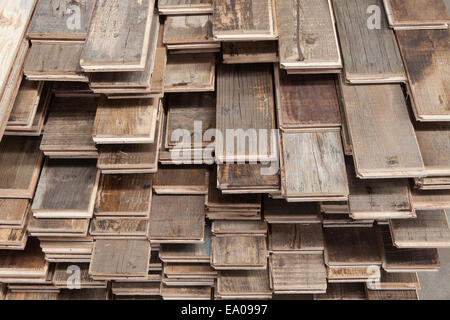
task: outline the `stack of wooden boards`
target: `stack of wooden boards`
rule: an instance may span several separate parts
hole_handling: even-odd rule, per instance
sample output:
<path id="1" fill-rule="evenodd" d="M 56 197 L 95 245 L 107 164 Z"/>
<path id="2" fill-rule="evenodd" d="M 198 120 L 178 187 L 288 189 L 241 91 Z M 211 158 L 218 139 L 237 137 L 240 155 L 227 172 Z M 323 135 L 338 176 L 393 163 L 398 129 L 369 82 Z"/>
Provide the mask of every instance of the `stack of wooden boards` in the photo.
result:
<path id="1" fill-rule="evenodd" d="M 0 57 L 3 62 L 0 78 L 0 299 L 270 299 L 371 300 L 418 299 L 418 273 L 440 270 L 439 248 L 450 248 L 450 84 L 449 11 L 444 0 L 156 0 L 127 1 L 109 0 L 21 0 L 0 2 Z"/>

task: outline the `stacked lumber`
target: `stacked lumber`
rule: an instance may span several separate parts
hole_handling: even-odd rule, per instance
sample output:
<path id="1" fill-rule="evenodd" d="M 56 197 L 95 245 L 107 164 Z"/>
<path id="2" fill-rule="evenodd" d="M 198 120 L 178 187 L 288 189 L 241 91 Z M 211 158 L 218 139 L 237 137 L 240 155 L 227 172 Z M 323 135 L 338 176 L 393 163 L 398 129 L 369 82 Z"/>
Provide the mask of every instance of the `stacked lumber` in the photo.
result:
<path id="1" fill-rule="evenodd" d="M 450 142 L 448 77 L 450 20 L 444 0 L 276 0 L 81 0 L 20 0 L 0 2 L 0 57 L 3 63 L 0 72 L 0 300 L 226 300 L 230 299 L 333 300 L 418 300 L 421 286 L 418 272 L 437 272 L 441 266 L 438 249 L 450 248 Z"/>

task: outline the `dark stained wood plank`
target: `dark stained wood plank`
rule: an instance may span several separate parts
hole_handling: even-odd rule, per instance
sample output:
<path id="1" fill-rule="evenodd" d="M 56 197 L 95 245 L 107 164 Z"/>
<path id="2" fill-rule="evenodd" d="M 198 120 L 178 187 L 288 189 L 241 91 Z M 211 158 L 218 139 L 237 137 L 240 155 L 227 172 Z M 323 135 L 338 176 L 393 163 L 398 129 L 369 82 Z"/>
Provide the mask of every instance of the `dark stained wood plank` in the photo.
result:
<path id="1" fill-rule="evenodd" d="M 158 194 L 179 194 L 177 195 L 185 194 L 185 195 L 189 194 L 193 195 L 198 194 L 208 194 L 208 185 L 209 177 L 207 168 L 196 166 L 165 166 L 158 168 L 158 172 L 153 176 L 153 190 Z"/>
<path id="2" fill-rule="evenodd" d="M 277 105 L 278 124 L 281 129 L 286 131 L 307 128 L 340 127 L 341 123 L 341 119 L 338 99 L 335 81 L 334 77 L 329 75 L 310 75 L 306 76 L 300 75 L 287 75 L 285 71 L 275 66 L 275 78 Z"/>

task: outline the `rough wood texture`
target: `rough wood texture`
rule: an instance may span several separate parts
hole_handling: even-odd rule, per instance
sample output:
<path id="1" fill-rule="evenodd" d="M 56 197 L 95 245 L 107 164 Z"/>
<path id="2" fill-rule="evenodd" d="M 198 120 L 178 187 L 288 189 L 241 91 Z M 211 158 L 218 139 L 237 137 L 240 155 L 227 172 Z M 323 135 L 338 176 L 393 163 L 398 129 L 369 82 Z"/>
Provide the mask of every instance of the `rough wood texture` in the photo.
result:
<path id="1" fill-rule="evenodd" d="M 28 128 L 32 126 L 35 115 L 36 115 L 41 96 L 43 94 L 44 84 L 43 82 L 40 82 L 23 80 L 18 93 L 15 100 L 13 108 L 9 117 L 6 130 L 11 129 L 11 127 L 19 127 Z"/>
<path id="2" fill-rule="evenodd" d="M 169 55 L 167 60 L 164 89 L 165 92 L 192 92 L 215 91 L 215 54 L 207 53 L 202 54 L 191 54 Z"/>
<path id="3" fill-rule="evenodd" d="M 212 225 L 212 232 L 215 234 L 267 234 L 267 230 L 268 228 L 266 222 L 262 221 L 214 221 Z"/>
<path id="4" fill-rule="evenodd" d="M 33 15 L 27 35 L 29 39 L 83 39 L 86 37 L 89 25 L 96 0 L 40 0 Z"/>
<path id="5" fill-rule="evenodd" d="M 425 210 L 423 211 L 417 211 L 417 219 L 399 220 L 391 220 L 390 225 L 393 242 L 398 248 L 446 248 L 450 247 L 450 229 L 447 216 L 445 210 Z"/>
<path id="6" fill-rule="evenodd" d="M 212 0 L 158 0 L 158 8 L 160 13 L 169 15 L 176 14 L 193 14 L 208 13 L 212 13 L 213 10 L 212 5 Z"/>
<path id="7" fill-rule="evenodd" d="M 39 148 L 40 139 L 27 137 L 4 137 L 0 144 L 0 176 L 0 198 L 33 198 L 34 193 L 39 175 L 42 162 L 43 156 Z"/>
<path id="8" fill-rule="evenodd" d="M 132 174 L 130 175 L 103 175 L 100 184 L 97 196 L 95 211 L 96 216 L 141 216 L 148 217 L 150 212 L 150 208 L 152 196 L 152 176 L 149 174 Z"/>
<path id="9" fill-rule="evenodd" d="M 218 270 L 230 270 L 234 269 L 243 270 L 266 269 L 267 265 L 266 236 L 234 235 L 229 235 L 217 235 L 212 238 L 212 257 L 211 263 L 214 268 Z"/>
<path id="10" fill-rule="evenodd" d="M 227 64 L 231 64 L 264 63 L 279 63 L 278 50 L 278 41 L 253 41 L 245 42 L 239 41 L 237 42 L 222 42 L 222 53 L 223 63 Z"/>
<path id="11" fill-rule="evenodd" d="M 413 290 L 376 290 L 378 291 L 371 290 L 367 290 L 367 299 L 370 300 L 396 301 L 403 300 L 419 300 L 418 296 L 417 291 Z"/>
<path id="12" fill-rule="evenodd" d="M 366 300 L 366 297 L 364 285 L 361 283 L 329 283 L 328 285 L 326 294 L 320 294 L 314 295 L 314 300 L 349 300 L 353 301 L 358 300 Z"/>
<path id="13" fill-rule="evenodd" d="M 32 235 L 39 235 L 43 236 L 45 234 L 49 235 L 54 234 L 61 234 L 66 236 L 71 235 L 86 236 L 89 225 L 89 219 L 37 219 L 33 217 L 31 220 L 28 230 Z"/>
<path id="14" fill-rule="evenodd" d="M 159 99 L 144 99 L 122 100 L 113 100 L 104 98 L 100 100 L 96 115 L 92 134 L 95 142 L 104 144 L 139 143 L 155 143 L 156 124 L 158 115 L 159 103 Z"/>
<path id="15" fill-rule="evenodd" d="M 322 225 L 318 223 L 316 224 L 272 224 L 269 240 L 269 249 L 276 252 L 283 251 L 324 251 L 324 242 Z"/>
<path id="16" fill-rule="evenodd" d="M 180 241 L 184 243 L 195 242 L 199 242 L 203 241 L 204 235 L 204 223 L 205 218 L 204 203 L 204 196 L 198 195 L 182 196 L 160 195 L 153 196 L 150 218 L 149 239 L 161 242 L 165 242 Z"/>
<path id="17" fill-rule="evenodd" d="M 92 217 L 94 205 L 98 184 L 99 174 L 95 165 L 95 161 L 87 160 L 78 160 L 74 161 L 68 160 L 47 160 L 43 168 L 32 207 L 34 215 L 44 218 L 49 217 L 72 218 L 88 218 Z"/>
<path id="18" fill-rule="evenodd" d="M 13 67 L 17 55 L 22 44 L 22 39 L 24 35 L 35 6 L 37 2 L 36 0 L 19 0 L 15 1 L 2 1 L 0 4 L 1 19 L 2 23 L 0 25 L 0 43 L 2 43 L 0 50 L 0 61 L 2 61 L 2 66 L 0 69 L 0 96 L 3 94 L 9 75 Z"/>
<path id="19" fill-rule="evenodd" d="M 159 168 L 153 179 L 153 190 L 158 194 L 208 194 L 208 171 L 205 167 L 189 166 L 166 166 Z"/>
<path id="20" fill-rule="evenodd" d="M 320 69 L 331 68 L 340 69 L 342 65 L 334 22 L 334 15 L 331 9 L 331 5 L 330 0 L 318 0 L 314 1 L 300 0 L 276 0 L 278 22 L 280 62 L 283 68 L 295 68 Z"/>
<path id="21" fill-rule="evenodd" d="M 425 167 L 425 173 L 429 180 L 431 179 L 436 181 L 431 183 L 441 185 L 449 184 L 450 170 L 450 123 L 421 123 L 416 125 L 415 131 L 419 145 Z"/>
<path id="22" fill-rule="evenodd" d="M 266 40 L 275 39 L 278 34 L 276 30 L 277 26 L 275 14 L 275 5 L 273 0 L 225 0 L 223 1 L 214 1 L 213 35 L 218 39 L 231 41 L 244 39 L 253 40 Z"/>
<path id="23" fill-rule="evenodd" d="M 217 129 L 224 137 L 221 145 L 216 139 L 216 155 L 220 161 L 261 161 L 274 160 L 276 144 L 276 140 L 271 130 L 275 128 L 274 99 L 272 73 L 270 64 L 247 64 L 245 65 L 220 65 L 218 74 L 217 95 Z M 234 135 L 239 134 L 237 130 L 244 131 L 243 136 L 247 135 L 252 139 L 256 139 L 250 142 L 246 139 L 235 144 L 235 136 L 227 134 L 227 129 L 235 129 Z"/>
<path id="24" fill-rule="evenodd" d="M 404 69 L 401 59 L 401 56 L 394 37 L 393 31 L 389 28 L 383 7 L 382 0 L 333 0 L 333 4 L 337 25 L 344 63 L 346 80 L 352 83 L 383 82 L 401 82 L 406 80 Z M 381 29 L 369 29 L 367 11 L 370 5 L 377 5 L 381 10 Z"/>
<path id="25" fill-rule="evenodd" d="M 446 29 L 445 23 L 450 23 L 450 16 L 445 0 L 409 0 L 405 1 L 399 0 L 383 0 L 386 10 L 390 26 L 396 29 L 437 28 Z"/>
<path id="26" fill-rule="evenodd" d="M 282 133 L 282 194 L 288 197 L 347 197 L 349 192 L 348 187 L 343 150 L 339 132 L 329 131 L 324 132 L 314 132 L 292 133 L 288 132 Z"/>
<path id="27" fill-rule="evenodd" d="M 277 105 L 278 124 L 281 129 L 286 131 L 307 128 L 338 127 L 341 125 L 341 119 L 338 99 L 334 77 L 327 75 L 288 75 L 284 70 L 280 70 L 275 65 L 275 78 Z"/>
<path id="28" fill-rule="evenodd" d="M 79 64 L 79 58 L 83 45 L 83 41 L 34 41 L 24 65 L 24 73 L 29 80 L 62 81 L 76 81 L 87 82 L 88 78 L 83 72 Z"/>
<path id="29" fill-rule="evenodd" d="M 150 258 L 150 243 L 146 240 L 97 240 L 94 246 L 92 260 L 90 266 L 89 273 L 90 275 L 113 276 L 139 276 L 144 277 L 148 275 L 148 271 Z"/>
<path id="30" fill-rule="evenodd" d="M 155 0 L 128 1 L 112 0 L 97 0 L 87 39 L 81 55 L 80 62 L 81 67 L 85 70 L 94 71 L 144 71 L 147 54 L 149 48 L 151 23 L 155 4 Z"/>
<path id="31" fill-rule="evenodd" d="M 255 298 L 272 298 L 272 292 L 269 285 L 269 276 L 267 270 L 262 270 L 260 271 L 220 271 L 217 282 L 217 293 L 223 298 L 235 299 L 244 296 L 248 296 L 250 299 Z"/>
<path id="32" fill-rule="evenodd" d="M 316 254 L 286 253 L 273 253 L 270 257 L 270 266 L 272 286 L 275 293 L 325 293 L 327 286 L 327 276 L 322 253 Z"/>
<path id="33" fill-rule="evenodd" d="M 422 190 L 413 189 L 411 192 L 412 200 L 414 207 L 418 210 L 424 210 L 431 209 L 429 210 L 438 209 L 443 209 L 450 208 L 450 190 Z"/>
<path id="34" fill-rule="evenodd" d="M 187 15 L 185 16 L 168 16 L 164 24 L 164 44 L 168 45 L 181 44 L 188 44 L 186 45 L 201 43 L 214 43 L 212 32 L 212 23 L 210 15 Z"/>
<path id="35" fill-rule="evenodd" d="M 25 219 L 28 213 L 29 205 L 30 201 L 27 199 L 0 199 L 0 226 L 14 227 L 19 228 L 24 225 Z"/>
<path id="36" fill-rule="evenodd" d="M 377 244 L 377 238 L 375 230 L 371 228 L 346 227 L 348 228 L 325 228 L 324 232 L 325 244 L 325 260 L 328 266 L 349 266 L 372 265 L 381 265 L 381 256 Z"/>
<path id="37" fill-rule="evenodd" d="M 411 100 L 417 121 L 450 121 L 450 82 L 448 75 L 450 72 L 450 30 L 446 30 L 418 30 L 398 31 L 396 32 L 408 75 L 410 92 L 412 98 Z"/>
<path id="38" fill-rule="evenodd" d="M 147 219 L 131 218 L 121 218 L 97 217 L 91 221 L 90 227 L 89 234 L 97 238 L 97 239 L 101 237 L 108 238 L 112 238 L 135 239 L 137 238 L 142 239 L 146 239 L 147 235 L 148 227 L 149 223 Z"/>
<path id="39" fill-rule="evenodd" d="M 55 97 L 52 102 L 43 137 L 40 148 L 45 152 L 58 152 L 62 151 L 68 154 L 72 154 L 76 157 L 77 152 L 83 153 L 82 157 L 90 154 L 97 155 L 97 149 L 92 138 L 92 131 L 95 115 L 97 109 L 98 99 L 95 97 L 81 97 L 76 99 L 72 98 L 57 98 Z"/>
<path id="40" fill-rule="evenodd" d="M 400 86 L 395 84 L 379 85 L 365 85 L 353 86 L 345 84 L 341 78 L 341 87 L 349 133 L 353 148 L 355 165 L 358 177 L 363 178 L 415 177 L 423 175 L 424 167 L 417 140 L 408 112 L 404 96 Z"/>

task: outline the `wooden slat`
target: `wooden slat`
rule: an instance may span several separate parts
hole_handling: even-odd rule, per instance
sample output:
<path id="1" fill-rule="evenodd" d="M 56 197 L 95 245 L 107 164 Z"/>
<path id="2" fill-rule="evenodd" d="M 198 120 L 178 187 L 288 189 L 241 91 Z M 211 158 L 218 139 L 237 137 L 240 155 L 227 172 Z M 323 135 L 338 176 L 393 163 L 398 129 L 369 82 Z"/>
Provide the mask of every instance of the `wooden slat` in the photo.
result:
<path id="1" fill-rule="evenodd" d="M 450 16 L 445 0 L 417 0 L 413 1 L 389 0 L 383 0 L 390 26 L 396 29 L 426 29 L 430 28 L 441 29 L 447 29 L 446 24 L 450 23 Z"/>
<path id="2" fill-rule="evenodd" d="M 37 2 L 36 0 L 20 0 L 16 1 L 2 1 L 0 5 L 0 11 L 3 17 L 2 20 L 6 22 L 0 25 L 0 43 L 2 43 L 0 51 L 0 61 L 2 61 L 2 66 L 0 69 L 0 96 L 3 94 L 8 78 L 20 48 L 25 33 L 33 12 L 35 6 Z"/>
<path id="3" fill-rule="evenodd" d="M 318 132 L 304 132 L 296 133 L 286 132 L 282 133 L 282 149 L 281 162 L 282 168 L 281 172 L 282 194 L 288 198 L 342 198 L 344 201 L 348 196 L 348 187 L 343 150 L 339 132 L 331 131 Z"/>
<path id="4" fill-rule="evenodd" d="M 278 21 L 280 62 L 282 68 L 291 69 L 336 69 L 337 72 L 342 66 L 333 13 L 330 0 L 306 1 L 308 0 L 277 0 L 276 3 Z"/>
<path id="5" fill-rule="evenodd" d="M 269 249 L 273 252 L 281 252 L 314 251 L 324 251 L 324 242 L 322 225 L 318 223 L 316 224 L 272 224 L 269 239 Z"/>
<path id="6" fill-rule="evenodd" d="M 316 254 L 286 253 L 274 253 L 270 255 L 270 266 L 272 287 L 275 293 L 289 293 L 293 294 L 298 293 L 325 293 L 327 286 L 327 276 L 322 253 Z"/>
<path id="7" fill-rule="evenodd" d="M 9 117 L 7 125 L 6 130 L 11 129 L 11 127 L 19 127 L 30 128 L 32 124 L 37 111 L 41 96 L 43 94 L 44 84 L 43 82 L 35 82 L 31 81 L 23 80 L 20 88 L 15 100 L 13 108 Z"/>
<path id="8" fill-rule="evenodd" d="M 215 54 L 209 53 L 205 53 L 201 54 L 189 54 L 169 55 L 167 61 L 164 86 L 164 92 L 193 92 L 214 91 L 215 87 Z"/>
<path id="9" fill-rule="evenodd" d="M 240 271 L 220 271 L 217 282 L 217 292 L 220 296 L 222 298 L 236 299 L 241 297 L 258 298 L 272 298 L 272 292 L 269 285 L 269 275 L 267 270 L 255 271 Z"/>
<path id="10" fill-rule="evenodd" d="M 389 28 L 383 7 L 382 0 L 333 0 L 333 4 L 344 63 L 345 74 L 346 80 L 352 83 L 376 83 L 399 82 L 405 81 L 406 77 L 399 50 L 395 41 L 393 31 Z M 370 5 L 377 5 L 381 10 L 379 18 L 381 24 L 379 29 L 369 29 L 367 11 Z"/>
<path id="11" fill-rule="evenodd" d="M 366 297 L 364 285 L 360 283 L 329 283 L 328 285 L 326 294 L 320 294 L 314 295 L 314 300 L 366 300 Z"/>
<path id="12" fill-rule="evenodd" d="M 5 227 L 12 228 L 14 227 L 19 228 L 24 225 L 25 219 L 28 213 L 29 205 L 30 201 L 27 199 L 0 199 L 0 227 Z"/>
<path id="13" fill-rule="evenodd" d="M 450 90 L 448 84 L 448 75 L 450 72 L 450 30 L 420 30 L 396 31 L 397 36 L 408 76 L 411 95 L 411 101 L 417 121 L 450 121 Z"/>
<path id="14" fill-rule="evenodd" d="M 275 79 L 277 106 L 278 123 L 280 128 L 285 131 L 293 130 L 300 130 L 306 128 L 340 127 L 341 123 L 341 119 L 335 81 L 334 77 L 327 75 L 310 75 L 306 76 L 300 75 L 287 75 L 285 71 L 275 66 Z"/>
<path id="15" fill-rule="evenodd" d="M 168 16 L 164 25 L 164 43 L 170 50 L 172 46 L 183 44 L 187 46 L 194 44 L 210 44 L 215 42 L 212 33 L 212 15 L 184 15 L 182 16 Z"/>
<path id="16" fill-rule="evenodd" d="M 411 193 L 413 205 L 416 210 L 426 210 L 445 209 L 450 208 L 450 190 L 420 190 L 414 189 Z"/>
<path id="17" fill-rule="evenodd" d="M 75 39 L 83 39 L 86 37 L 89 25 L 96 0 L 89 0 L 81 2 L 45 0 L 40 0 L 33 15 L 27 35 L 31 39 L 47 39 L 51 40 L 60 39 L 74 40 Z"/>
<path id="18" fill-rule="evenodd" d="M 41 174 L 32 207 L 33 213 L 35 217 L 46 218 L 88 218 L 92 217 L 97 189 L 99 180 L 99 173 L 95 165 L 95 161 L 89 160 L 78 160 L 74 161 L 68 160 L 47 160 Z"/>
<path id="19" fill-rule="evenodd" d="M 146 240 L 97 240 L 94 246 L 93 255 L 89 271 L 89 275 L 110 276 L 128 276 L 145 277 L 148 275 L 148 271 L 150 256 L 150 243 Z"/>
<path id="20" fill-rule="evenodd" d="M 40 138 L 12 137 L 4 137 L 0 144 L 0 174 L 0 197 L 5 198 L 33 198 L 34 193 L 38 180 L 42 162 L 43 156 L 39 148 Z"/>
<path id="21" fill-rule="evenodd" d="M 226 0 L 222 1 L 214 1 L 214 8 L 213 31 L 214 37 L 219 40 L 225 41 L 248 40 L 274 40 L 277 36 L 277 26 L 275 12 L 275 5 L 273 0 Z"/>
<path id="22" fill-rule="evenodd" d="M 145 217 L 149 217 L 152 195 L 152 176 L 149 174 L 132 174 L 128 175 L 103 175 L 99 186 L 95 208 L 95 216 L 128 216 L 135 217 L 140 216 Z"/>
<path id="23" fill-rule="evenodd" d="M 121 71 L 144 71 L 145 64 L 150 41 L 150 32 L 155 0 L 132 1 L 132 2 L 116 0 L 97 0 L 92 19 L 87 39 L 80 58 L 80 65 L 84 70 L 94 72 Z"/>
<path id="24" fill-rule="evenodd" d="M 365 85 L 353 86 L 345 84 L 341 79 L 340 85 L 344 102 L 345 112 L 354 155 L 355 167 L 359 178 L 383 178 L 412 177 L 423 176 L 424 167 L 417 140 L 408 112 L 404 96 L 400 86 L 395 84 L 379 85 Z"/>
<path id="25" fill-rule="evenodd" d="M 185 196 L 175 195 L 153 195 L 150 217 L 149 239 L 163 243 L 180 242 L 185 243 L 194 242 L 202 242 L 204 237 L 204 225 L 205 221 L 204 200 L 204 196 L 198 195 L 191 195 Z"/>
<path id="26" fill-rule="evenodd" d="M 180 14 L 184 15 L 187 14 L 191 14 L 212 13 L 213 10 L 212 5 L 212 0 L 159 0 L 158 5 L 159 13 L 167 15 L 175 15 Z"/>
<path id="27" fill-rule="evenodd" d="M 222 53 L 223 63 L 227 64 L 268 63 L 279 63 L 278 50 L 278 41 L 260 41 L 244 42 L 240 41 L 238 42 L 222 42 Z"/>
<path id="28" fill-rule="evenodd" d="M 167 166 L 159 168 L 157 173 L 153 176 L 153 190 L 158 194 L 172 194 L 185 195 L 189 194 L 193 195 L 206 194 L 208 193 L 208 171 L 205 167 L 189 166 Z"/>
<path id="29" fill-rule="evenodd" d="M 93 236 L 97 239 L 103 238 L 112 239 L 146 239 L 147 235 L 149 222 L 146 218 L 125 218 L 119 217 L 115 218 L 107 217 L 97 217 L 92 220 L 90 225 L 89 234 Z"/>
<path id="30" fill-rule="evenodd" d="M 97 109 L 92 135 L 95 142 L 102 144 L 120 144 L 124 143 L 128 144 L 139 143 L 155 143 L 156 124 L 159 106 L 159 99 L 110 100 L 104 98 L 101 99 Z"/>
<path id="31" fill-rule="evenodd" d="M 450 248 L 450 229 L 446 212 L 443 210 L 425 210 L 423 211 L 417 211 L 417 219 L 399 220 L 390 220 L 391 231 L 393 242 L 398 248 Z"/>
<path id="32" fill-rule="evenodd" d="M 220 65 L 218 74 L 217 95 L 217 129 L 223 137 L 222 145 L 218 144 L 216 139 L 216 155 L 219 161 L 271 161 L 275 159 L 276 138 L 271 130 L 275 128 L 274 99 L 272 73 L 270 64 L 249 64 L 247 65 Z M 232 133 L 243 139 L 250 129 L 249 137 L 256 140 L 250 142 L 246 139 L 240 143 L 236 143 L 233 135 L 227 138 L 227 130 L 236 130 Z"/>

